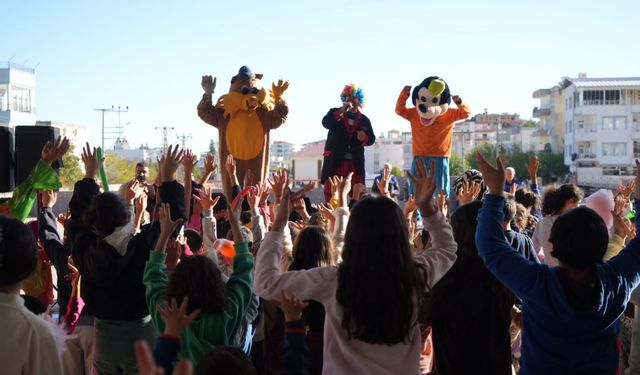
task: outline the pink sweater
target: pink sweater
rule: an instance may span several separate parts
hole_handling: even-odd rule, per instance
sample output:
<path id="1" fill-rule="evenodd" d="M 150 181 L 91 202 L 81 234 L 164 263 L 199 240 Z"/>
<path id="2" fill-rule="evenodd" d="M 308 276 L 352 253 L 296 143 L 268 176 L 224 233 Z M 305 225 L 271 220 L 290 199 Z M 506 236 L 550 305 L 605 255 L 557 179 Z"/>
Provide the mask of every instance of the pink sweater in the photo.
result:
<path id="1" fill-rule="evenodd" d="M 420 366 L 421 338 L 418 324 L 414 324 L 408 344 L 398 344 L 391 346 L 370 344 L 354 339 L 348 341 L 346 333 L 341 326 L 342 310 L 335 298 L 337 283 L 337 265 L 300 271 L 280 272 L 278 267 L 282 251 L 284 237 L 283 232 L 272 232 L 266 235 L 259 250 L 255 272 L 254 289 L 256 294 L 268 300 L 279 300 L 281 290 L 285 290 L 303 300 L 315 300 L 322 303 L 326 310 L 324 334 L 324 357 L 323 374 L 420 374 Z M 453 265 L 457 246 L 453 238 L 451 227 L 445 220 L 442 214 L 438 214 L 425 219 L 425 227 L 432 236 L 432 248 L 416 258 L 416 262 L 426 270 L 428 286 L 433 286 L 449 269 Z"/>

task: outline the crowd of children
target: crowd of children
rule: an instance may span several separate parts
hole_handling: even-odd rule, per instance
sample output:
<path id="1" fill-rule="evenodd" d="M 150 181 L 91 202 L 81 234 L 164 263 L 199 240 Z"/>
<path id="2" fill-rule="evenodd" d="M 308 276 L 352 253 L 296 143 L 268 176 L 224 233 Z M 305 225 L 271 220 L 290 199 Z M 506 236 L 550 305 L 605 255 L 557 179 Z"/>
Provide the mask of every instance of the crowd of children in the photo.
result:
<path id="1" fill-rule="evenodd" d="M 479 170 L 468 170 L 453 183 L 452 197 L 437 190 L 436 161 L 419 160 L 409 177 L 414 194 L 399 206 L 388 189 L 390 173 L 383 174 L 374 194 L 348 176 L 329 177 L 325 191 L 328 201 L 312 205 L 307 195 L 314 185 L 292 190 L 286 170 L 273 174 L 269 180 L 252 187 L 250 171 L 238 179 L 233 156 L 223 161 L 233 193 L 227 197 L 203 186 L 217 167 L 213 156 L 206 157 L 204 178 L 193 182 L 191 173 L 197 160 L 192 152 L 171 146 L 158 161 L 158 175 L 152 184 L 141 178 L 124 185 L 119 194 L 102 191 L 96 179 L 103 161 L 88 143 L 82 150 L 85 177 L 76 183 L 66 214 L 54 215 L 59 182 L 50 164 L 69 151 L 69 141 L 61 139 L 44 147 L 41 160 L 9 201 L 3 203 L 0 218 L 0 372 L 8 374 L 434 374 L 640 374 L 640 315 L 634 315 L 633 305 L 640 302 L 640 244 L 634 224 L 632 194 L 640 198 L 640 175 L 615 191 L 591 196 L 583 206 L 584 193 L 575 185 L 550 186 L 541 195 L 537 175 L 539 163 L 536 157 L 529 161 L 530 182 L 518 184 L 499 158 L 494 165 L 478 155 Z M 31 225 L 24 224 L 38 193 L 42 206 Z M 177 181 L 178 168 L 184 168 L 184 181 Z"/>

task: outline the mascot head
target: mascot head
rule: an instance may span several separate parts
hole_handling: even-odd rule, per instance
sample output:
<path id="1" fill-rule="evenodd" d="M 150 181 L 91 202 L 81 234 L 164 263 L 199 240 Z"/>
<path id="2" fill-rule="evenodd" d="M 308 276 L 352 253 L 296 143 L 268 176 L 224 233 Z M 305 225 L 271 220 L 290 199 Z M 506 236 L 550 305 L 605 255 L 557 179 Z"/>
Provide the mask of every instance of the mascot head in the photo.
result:
<path id="1" fill-rule="evenodd" d="M 412 103 L 417 109 L 422 125 L 427 126 L 431 125 L 437 117 L 447 112 L 451 101 L 451 96 L 449 87 L 443 79 L 435 76 L 432 76 L 427 78 L 419 85 L 414 88 L 412 94 Z"/>
<path id="2" fill-rule="evenodd" d="M 228 94 L 224 95 L 223 100 L 223 105 L 227 114 L 232 114 L 240 110 L 253 111 L 262 106 L 265 107 L 269 104 L 269 97 L 265 89 L 261 85 L 262 74 L 255 74 L 246 66 L 242 66 L 237 73 L 231 80 L 231 85 Z"/>
<path id="3" fill-rule="evenodd" d="M 362 89 L 354 83 L 350 83 L 344 87 L 340 96 L 342 103 L 346 104 L 347 103 L 353 108 L 361 108 L 364 103 L 364 94 Z"/>

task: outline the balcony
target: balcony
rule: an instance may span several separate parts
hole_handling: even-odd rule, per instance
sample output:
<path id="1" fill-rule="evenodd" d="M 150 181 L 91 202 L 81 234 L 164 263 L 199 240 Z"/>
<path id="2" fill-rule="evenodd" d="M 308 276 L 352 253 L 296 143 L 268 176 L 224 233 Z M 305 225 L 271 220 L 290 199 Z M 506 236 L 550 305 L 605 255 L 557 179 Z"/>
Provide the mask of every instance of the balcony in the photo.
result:
<path id="1" fill-rule="evenodd" d="M 549 108 L 541 108 L 535 107 L 533 110 L 532 117 L 537 118 L 539 118 L 545 116 L 549 116 L 551 113 L 551 109 Z"/>
<path id="2" fill-rule="evenodd" d="M 575 141 L 578 142 L 592 141 L 596 141 L 597 137 L 597 131 L 595 127 L 590 127 L 588 128 L 580 128 L 576 129 L 575 136 Z"/>
<path id="3" fill-rule="evenodd" d="M 596 154 L 594 153 L 588 152 L 584 152 L 586 153 L 578 153 L 577 159 L 579 160 L 590 159 L 597 159 Z"/>

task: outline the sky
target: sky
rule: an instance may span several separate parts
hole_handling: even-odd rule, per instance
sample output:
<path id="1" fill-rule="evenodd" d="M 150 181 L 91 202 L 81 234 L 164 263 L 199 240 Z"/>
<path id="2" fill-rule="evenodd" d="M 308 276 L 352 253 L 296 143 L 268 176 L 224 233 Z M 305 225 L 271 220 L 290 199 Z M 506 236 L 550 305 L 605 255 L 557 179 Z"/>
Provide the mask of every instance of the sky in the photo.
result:
<path id="1" fill-rule="evenodd" d="M 640 1 L 584 1 L 530 0 L 386 1 L 375 0 L 331 1 L 164 1 L 99 1 L 0 0 L 0 12 L 3 16 L 0 59 L 36 67 L 36 109 L 38 119 L 86 125 L 93 143 L 99 145 L 101 116 L 92 109 L 129 106 L 129 112 L 121 115 L 126 137 L 134 148 L 143 143 L 158 147 L 162 142 L 162 134 L 155 127 L 175 127 L 168 140 L 175 143 L 178 135 L 191 134 L 190 146 L 197 151 L 206 151 L 210 139 L 217 139 L 217 131 L 198 118 L 196 108 L 202 94 L 201 75 L 210 74 L 218 77 L 214 99 L 228 91 L 230 79 L 243 64 L 264 75 L 263 83 L 267 87 L 280 78 L 291 81 L 285 96 L 291 109 L 286 124 L 272 132 L 271 138 L 299 144 L 327 137 L 320 120 L 330 108 L 339 106 L 342 86 L 353 81 L 363 88 L 366 100 L 363 112 L 370 118 L 376 134 L 393 129 L 409 131 L 409 124 L 394 113 L 396 98 L 404 85 L 417 85 L 425 78 L 434 74 L 445 79 L 454 93 L 471 106 L 473 112 L 515 112 L 528 120 L 537 101 L 531 98 L 533 91 L 557 84 L 563 76 L 575 77 L 582 71 L 590 77 L 640 76 L 640 34 L 636 25 L 640 11 Z M 106 126 L 118 125 L 118 115 L 106 113 Z"/>

